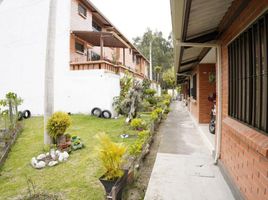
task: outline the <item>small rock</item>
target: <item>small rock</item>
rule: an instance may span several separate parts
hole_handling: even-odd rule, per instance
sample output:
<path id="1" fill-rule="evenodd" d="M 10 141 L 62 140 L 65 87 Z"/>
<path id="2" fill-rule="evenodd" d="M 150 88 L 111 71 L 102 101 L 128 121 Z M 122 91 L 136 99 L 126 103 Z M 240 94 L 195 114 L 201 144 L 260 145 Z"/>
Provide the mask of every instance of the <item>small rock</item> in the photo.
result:
<path id="1" fill-rule="evenodd" d="M 62 153 L 64 160 L 67 160 L 69 156 L 69 154 L 65 151 Z"/>
<path id="2" fill-rule="evenodd" d="M 59 156 L 61 152 L 58 150 L 56 150 L 56 155 Z"/>
<path id="3" fill-rule="evenodd" d="M 43 161 L 40 161 L 39 163 L 38 161 L 35 167 L 36 169 L 40 169 L 45 167 L 46 165 L 47 164 Z"/>
<path id="4" fill-rule="evenodd" d="M 58 161 L 50 161 L 48 164 L 48 166 L 52 167 L 53 166 L 57 165 L 58 163 Z"/>
<path id="5" fill-rule="evenodd" d="M 35 169 L 37 162 L 37 161 L 35 157 L 34 156 L 31 160 L 31 164 Z"/>
<path id="6" fill-rule="evenodd" d="M 45 154 L 41 154 L 37 156 L 37 160 L 41 160 L 45 158 L 47 156 Z"/>
<path id="7" fill-rule="evenodd" d="M 63 162 L 64 160 L 64 158 L 62 154 L 60 154 L 58 160 L 59 162 Z"/>
<path id="8" fill-rule="evenodd" d="M 50 155 L 48 151 L 46 154 L 46 158 L 47 157 Z"/>

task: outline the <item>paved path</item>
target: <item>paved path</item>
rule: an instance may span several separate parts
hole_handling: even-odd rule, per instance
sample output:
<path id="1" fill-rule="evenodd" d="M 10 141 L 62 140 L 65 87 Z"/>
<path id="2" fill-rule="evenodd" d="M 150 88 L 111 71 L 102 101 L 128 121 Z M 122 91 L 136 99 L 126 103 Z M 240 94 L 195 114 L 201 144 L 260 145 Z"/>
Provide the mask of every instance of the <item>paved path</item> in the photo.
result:
<path id="1" fill-rule="evenodd" d="M 213 164 L 213 159 L 208 149 L 205 145 L 198 131 L 185 108 L 184 108 L 180 102 L 174 102 L 171 106 L 172 110 L 168 116 L 167 120 L 160 126 L 159 132 L 162 136 L 158 152 L 145 197 L 145 200 L 232 200 L 234 199 L 230 190 L 219 170 L 219 168 Z"/>

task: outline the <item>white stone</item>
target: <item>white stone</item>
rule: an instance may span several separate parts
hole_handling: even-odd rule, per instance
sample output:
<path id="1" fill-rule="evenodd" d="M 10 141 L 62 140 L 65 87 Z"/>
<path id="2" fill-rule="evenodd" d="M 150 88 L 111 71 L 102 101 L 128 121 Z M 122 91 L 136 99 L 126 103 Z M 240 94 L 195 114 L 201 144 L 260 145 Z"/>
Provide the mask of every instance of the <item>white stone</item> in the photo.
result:
<path id="1" fill-rule="evenodd" d="M 53 166 L 57 165 L 58 163 L 58 161 L 50 161 L 48 164 L 48 166 L 52 167 Z"/>
<path id="2" fill-rule="evenodd" d="M 38 161 L 35 167 L 36 169 L 40 169 L 45 167 L 46 165 L 47 164 L 43 161 L 40 161 L 39 163 Z"/>
<path id="3" fill-rule="evenodd" d="M 59 156 L 61 152 L 58 150 L 56 150 L 56 155 Z"/>
<path id="4" fill-rule="evenodd" d="M 60 154 L 58 160 L 59 162 L 63 162 L 64 160 L 64 158 L 62 154 Z"/>
<path id="5" fill-rule="evenodd" d="M 67 160 L 69 158 L 69 154 L 65 151 L 62 153 L 64 160 Z"/>
<path id="6" fill-rule="evenodd" d="M 41 160 L 47 156 L 45 154 L 41 154 L 37 156 L 37 160 Z"/>
<path id="7" fill-rule="evenodd" d="M 37 161 L 35 157 L 34 156 L 31 160 L 31 164 L 35 169 L 37 162 Z"/>

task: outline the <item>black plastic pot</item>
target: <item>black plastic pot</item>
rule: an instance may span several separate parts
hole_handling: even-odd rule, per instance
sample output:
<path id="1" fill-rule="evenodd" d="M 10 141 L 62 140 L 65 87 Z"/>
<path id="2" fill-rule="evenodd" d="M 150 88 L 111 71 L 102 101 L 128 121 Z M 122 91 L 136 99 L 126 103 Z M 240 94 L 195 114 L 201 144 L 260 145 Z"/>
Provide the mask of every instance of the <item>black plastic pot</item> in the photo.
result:
<path id="1" fill-rule="evenodd" d="M 122 192 L 127 183 L 128 170 L 124 170 L 124 175 L 122 177 L 115 180 L 107 180 L 105 179 L 105 175 L 101 176 L 99 179 L 103 186 L 104 186 L 107 198 L 109 196 L 111 199 L 112 195 L 112 191 L 113 187 L 117 187 L 116 188 L 115 190 L 117 191 L 115 197 L 116 195 L 116 199 L 112 199 L 115 200 L 121 200 L 122 198 Z"/>

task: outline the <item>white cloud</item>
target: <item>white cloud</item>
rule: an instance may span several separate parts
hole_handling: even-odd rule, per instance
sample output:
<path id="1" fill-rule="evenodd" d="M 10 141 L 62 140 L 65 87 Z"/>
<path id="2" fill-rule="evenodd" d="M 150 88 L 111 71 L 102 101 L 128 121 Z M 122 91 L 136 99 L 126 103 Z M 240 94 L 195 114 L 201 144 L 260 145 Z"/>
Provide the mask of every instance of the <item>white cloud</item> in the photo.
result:
<path id="1" fill-rule="evenodd" d="M 90 0 L 111 22 L 113 24 L 128 38 L 132 40 L 133 37 L 140 36 L 144 33 L 147 27 L 148 27 L 154 30 L 162 31 L 165 38 L 167 38 L 172 29 L 171 25 L 170 2 L 169 0 L 116 0 Z"/>

